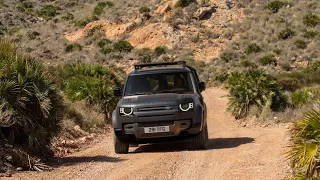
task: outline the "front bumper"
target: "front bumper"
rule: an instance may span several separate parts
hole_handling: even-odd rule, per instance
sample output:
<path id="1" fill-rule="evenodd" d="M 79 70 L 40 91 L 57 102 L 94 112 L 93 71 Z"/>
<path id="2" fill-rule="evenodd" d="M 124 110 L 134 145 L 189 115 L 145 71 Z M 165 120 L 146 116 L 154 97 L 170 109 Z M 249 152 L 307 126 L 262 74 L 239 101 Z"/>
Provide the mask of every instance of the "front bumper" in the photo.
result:
<path id="1" fill-rule="evenodd" d="M 164 137 L 173 136 L 178 136 L 182 131 L 190 128 L 191 126 L 191 120 L 183 120 L 179 121 L 166 121 L 158 123 L 141 123 L 125 124 L 123 129 L 126 135 L 127 134 L 134 134 L 137 139 L 148 138 Z M 155 127 L 157 126 L 165 126 L 169 127 L 169 132 L 147 133 L 145 133 L 145 128 L 151 127 Z"/>
<path id="2" fill-rule="evenodd" d="M 155 123 L 153 126 L 152 123 L 149 125 L 145 124 L 141 125 L 141 123 L 134 123 L 124 124 L 122 128 L 114 128 L 115 134 L 120 141 L 130 143 L 137 143 L 141 144 L 148 143 L 156 143 L 174 141 L 178 141 L 190 138 L 198 134 L 201 130 L 201 123 L 192 124 L 192 120 L 178 120 L 173 122 L 170 126 L 167 122 L 163 122 Z M 169 132 L 147 133 L 145 133 L 145 128 L 150 127 L 155 127 L 157 126 L 169 126 Z"/>
<path id="3" fill-rule="evenodd" d="M 171 141 L 180 140 L 195 136 L 199 133 L 206 122 L 203 111 L 203 107 L 198 105 L 193 108 L 193 110 L 186 112 L 182 112 L 178 109 L 158 110 L 138 111 L 138 109 L 134 109 L 135 113 L 131 116 L 119 116 L 118 110 L 114 111 L 113 118 L 113 126 L 115 134 L 120 141 L 124 142 L 144 144 L 145 143 L 166 142 Z M 161 126 L 169 126 L 169 132 L 149 133 L 144 133 L 144 128 L 149 127 L 158 127 Z"/>

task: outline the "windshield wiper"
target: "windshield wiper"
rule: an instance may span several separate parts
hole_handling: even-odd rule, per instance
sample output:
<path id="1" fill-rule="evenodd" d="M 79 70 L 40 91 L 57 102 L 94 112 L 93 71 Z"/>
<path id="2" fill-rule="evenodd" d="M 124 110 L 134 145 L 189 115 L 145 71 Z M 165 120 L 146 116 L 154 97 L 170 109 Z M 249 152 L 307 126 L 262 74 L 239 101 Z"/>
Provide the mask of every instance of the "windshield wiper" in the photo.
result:
<path id="1" fill-rule="evenodd" d="M 139 92 L 132 94 L 127 94 L 130 95 L 149 95 L 153 93 L 147 92 Z"/>
<path id="2" fill-rule="evenodd" d="M 181 90 L 173 89 L 172 90 L 168 90 L 158 91 L 155 93 L 177 93 L 182 94 L 180 93 L 185 93 L 185 90 Z"/>

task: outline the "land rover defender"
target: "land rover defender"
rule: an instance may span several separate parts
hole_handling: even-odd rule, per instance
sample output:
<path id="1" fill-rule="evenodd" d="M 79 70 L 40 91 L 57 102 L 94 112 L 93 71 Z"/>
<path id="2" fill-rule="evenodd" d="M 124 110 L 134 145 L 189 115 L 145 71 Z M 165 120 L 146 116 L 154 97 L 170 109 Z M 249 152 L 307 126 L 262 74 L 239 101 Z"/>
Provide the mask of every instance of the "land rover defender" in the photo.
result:
<path id="1" fill-rule="evenodd" d="M 187 66 L 185 61 L 177 61 L 173 62 L 139 64 L 134 65 L 135 70 L 128 75 L 123 90 L 119 88 L 114 88 L 114 96 L 122 96 L 112 115 L 112 122 L 114 133 L 114 144 L 115 152 L 121 154 L 128 153 L 129 149 L 129 144 L 137 144 L 156 143 L 173 141 L 177 141 L 190 138 L 194 148 L 199 149 L 205 149 L 208 138 L 206 106 L 203 100 L 201 92 L 205 90 L 205 82 L 200 82 L 196 71 L 193 67 Z"/>

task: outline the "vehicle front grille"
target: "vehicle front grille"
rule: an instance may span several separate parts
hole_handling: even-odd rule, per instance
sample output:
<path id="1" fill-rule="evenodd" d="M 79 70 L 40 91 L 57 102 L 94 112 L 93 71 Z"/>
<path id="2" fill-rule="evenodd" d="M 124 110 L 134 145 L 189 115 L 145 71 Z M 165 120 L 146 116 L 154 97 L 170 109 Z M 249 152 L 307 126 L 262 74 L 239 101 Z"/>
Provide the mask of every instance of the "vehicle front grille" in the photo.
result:
<path id="1" fill-rule="evenodd" d="M 166 114 L 156 114 L 142 115 L 138 115 L 138 117 L 145 118 L 153 118 L 160 117 L 168 116 L 172 116 L 176 115 L 173 113 L 169 113 L 171 114 L 168 113 Z"/>
<path id="2" fill-rule="evenodd" d="M 148 107 L 138 108 L 139 113 L 140 112 L 153 111 L 170 110 L 174 108 L 171 106 L 159 106 L 155 107 Z"/>
<path id="3" fill-rule="evenodd" d="M 162 126 L 169 126 L 174 125 L 174 121 L 162 121 L 158 122 L 141 122 L 138 124 L 140 128 L 141 127 L 147 127 Z"/>
<path id="4" fill-rule="evenodd" d="M 145 134 L 141 134 L 141 137 L 144 138 L 160 137 L 163 136 L 173 136 L 174 134 L 174 132 L 164 132 L 162 133 L 155 133 Z"/>

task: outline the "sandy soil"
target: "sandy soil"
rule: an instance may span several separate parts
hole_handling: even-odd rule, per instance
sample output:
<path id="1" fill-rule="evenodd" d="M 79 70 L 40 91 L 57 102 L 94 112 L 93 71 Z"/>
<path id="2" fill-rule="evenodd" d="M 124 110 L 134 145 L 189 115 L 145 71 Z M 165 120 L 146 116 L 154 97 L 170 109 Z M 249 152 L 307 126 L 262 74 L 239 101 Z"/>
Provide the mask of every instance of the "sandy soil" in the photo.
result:
<path id="1" fill-rule="evenodd" d="M 225 112 L 227 105 L 226 91 L 218 88 L 210 88 L 203 93 L 208 107 L 209 146 L 207 150 L 197 151 L 191 149 L 188 142 L 181 143 L 142 145 L 138 147 L 134 147 L 130 148 L 130 153 L 125 155 L 118 155 L 114 153 L 113 146 L 113 139 L 111 134 L 106 135 L 105 139 L 92 147 L 64 158 L 58 162 L 53 164 L 55 170 L 48 172 L 26 172 L 15 174 L 10 179 L 89 179 L 110 179 L 114 180 L 127 179 L 179 179 L 183 180 L 190 179 L 197 179 L 234 180 L 238 179 L 245 180 L 256 180 L 265 179 L 276 180 L 286 177 L 287 165 L 284 154 L 287 141 L 285 126 L 261 127 L 252 126 L 246 127 L 242 127 L 236 122 L 232 116 Z"/>

